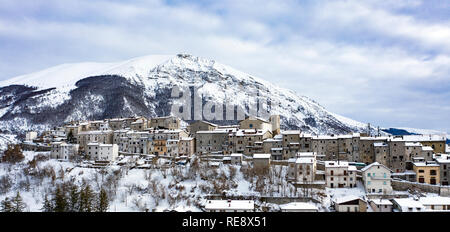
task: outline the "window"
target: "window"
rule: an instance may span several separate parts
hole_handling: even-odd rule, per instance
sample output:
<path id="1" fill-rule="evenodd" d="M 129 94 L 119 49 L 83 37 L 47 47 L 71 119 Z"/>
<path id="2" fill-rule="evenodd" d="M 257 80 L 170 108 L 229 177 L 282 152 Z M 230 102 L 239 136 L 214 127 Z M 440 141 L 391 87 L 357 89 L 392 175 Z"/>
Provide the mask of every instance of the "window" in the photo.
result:
<path id="1" fill-rule="evenodd" d="M 385 182 L 384 180 L 383 185 L 387 185 L 386 180 Z"/>
<path id="2" fill-rule="evenodd" d="M 370 185 L 371 183 L 371 181 L 367 181 L 367 185 Z"/>
<path id="3" fill-rule="evenodd" d="M 436 170 L 430 170 L 430 175 L 436 175 Z"/>
<path id="4" fill-rule="evenodd" d="M 369 178 L 371 176 L 369 172 L 367 175 Z"/>
<path id="5" fill-rule="evenodd" d="M 384 174 L 384 178 L 387 178 L 387 174 L 385 172 Z"/>

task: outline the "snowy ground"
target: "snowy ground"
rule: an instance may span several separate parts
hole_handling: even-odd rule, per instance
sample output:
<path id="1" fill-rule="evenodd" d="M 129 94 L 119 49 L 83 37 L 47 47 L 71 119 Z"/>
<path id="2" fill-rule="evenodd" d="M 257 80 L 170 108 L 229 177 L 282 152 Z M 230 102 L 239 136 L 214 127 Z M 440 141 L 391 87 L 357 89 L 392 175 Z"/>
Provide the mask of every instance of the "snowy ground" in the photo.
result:
<path id="1" fill-rule="evenodd" d="M 0 132 L 0 151 L 5 150 L 6 150 L 8 144 L 14 143 L 18 143 L 18 140 L 16 139 L 16 135 L 8 134 L 1 134 Z"/>
<path id="2" fill-rule="evenodd" d="M 41 211 L 45 195 L 51 193 L 58 184 L 69 182 L 82 186 L 83 182 L 89 183 L 93 190 L 97 193 L 102 187 L 106 189 L 111 200 L 109 211 L 162 211 L 166 210 L 187 211 L 200 211 L 206 200 L 206 196 L 210 194 L 221 194 L 227 196 L 293 196 L 300 193 L 294 191 L 293 186 L 287 183 L 285 177 L 287 167 L 275 166 L 266 177 L 261 178 L 236 165 L 221 165 L 217 168 L 207 167 L 205 163 L 196 162 L 192 161 L 185 166 L 181 165 L 165 169 L 132 169 L 125 165 L 121 166 L 115 165 L 107 167 L 103 169 L 83 167 L 79 164 L 48 159 L 49 152 L 40 152 L 24 151 L 25 159 L 17 164 L 0 163 L 0 178 L 9 180 L 10 185 L 5 191 L 0 193 L 0 201 L 8 197 L 12 197 L 19 191 L 27 206 L 27 211 Z M 42 157 L 35 167 L 31 164 L 35 157 Z M 132 158 L 126 157 L 130 163 L 135 162 Z"/>
<path id="3" fill-rule="evenodd" d="M 130 168 L 136 161 L 136 157 L 127 157 L 120 161 L 123 166 L 113 165 L 103 168 L 89 168 L 81 163 L 65 162 L 49 159 L 49 152 L 40 152 L 24 151 L 24 160 L 16 164 L 0 163 L 0 202 L 7 197 L 11 198 L 19 191 L 27 206 L 26 211 L 41 211 L 44 197 L 53 191 L 58 184 L 70 182 L 80 186 L 87 182 L 96 193 L 102 188 L 106 190 L 110 199 L 109 210 L 113 212 L 128 211 L 142 212 L 143 211 L 158 212 L 170 210 L 199 212 L 204 205 L 208 195 L 220 195 L 224 198 L 239 197 L 249 197 L 254 198 L 260 196 L 287 197 L 298 197 L 305 196 L 304 190 L 309 192 L 306 196 L 315 198 L 320 203 L 308 202 L 317 206 L 320 211 L 330 211 L 330 206 L 333 199 L 348 196 L 359 196 L 366 199 L 363 185 L 358 182 L 355 188 L 296 189 L 286 181 L 287 167 L 272 165 L 270 172 L 263 176 L 256 175 L 244 166 L 220 164 L 218 168 L 211 167 L 206 163 L 196 162 L 195 158 L 185 165 L 174 166 L 166 169 L 144 169 Z M 274 211 L 279 210 L 279 206 L 275 204 L 263 203 L 256 200 L 257 210 L 264 208 Z M 394 192 L 398 194 L 407 194 L 413 198 L 413 194 L 406 192 Z M 161 164 L 166 163 L 161 159 L 156 163 Z M 438 194 L 425 194 L 430 197 Z"/>

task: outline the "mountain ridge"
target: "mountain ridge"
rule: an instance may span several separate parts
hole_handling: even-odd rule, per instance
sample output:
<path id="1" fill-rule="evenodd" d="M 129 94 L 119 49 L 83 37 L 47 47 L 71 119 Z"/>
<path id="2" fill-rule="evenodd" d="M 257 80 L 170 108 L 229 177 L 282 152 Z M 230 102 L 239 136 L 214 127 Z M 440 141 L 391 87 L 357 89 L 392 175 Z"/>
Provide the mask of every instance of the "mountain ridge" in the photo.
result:
<path id="1" fill-rule="evenodd" d="M 251 105 L 261 100 L 270 103 L 271 114 L 280 114 L 282 127 L 286 129 L 298 129 L 315 134 L 330 134 L 358 132 L 366 130 L 365 124 L 328 111 L 312 99 L 299 95 L 293 91 L 276 86 L 269 82 L 209 59 L 194 56 L 187 54 L 179 54 L 175 56 L 145 56 L 114 63 L 97 63 L 89 62 L 60 65 L 0 82 L 0 120 L 4 125 L 4 129 L 14 132 L 22 132 L 28 129 L 52 127 L 57 122 L 63 123 L 72 120 L 99 119 L 103 117 L 132 116 L 140 114 L 149 117 L 170 115 L 170 107 L 178 101 L 171 98 L 172 87 L 196 88 L 198 96 L 202 99 L 202 106 L 209 102 L 219 105 L 226 102 L 242 109 L 248 114 Z M 237 123 L 235 119 L 227 123 Z M 77 86 L 81 81 L 84 86 Z"/>

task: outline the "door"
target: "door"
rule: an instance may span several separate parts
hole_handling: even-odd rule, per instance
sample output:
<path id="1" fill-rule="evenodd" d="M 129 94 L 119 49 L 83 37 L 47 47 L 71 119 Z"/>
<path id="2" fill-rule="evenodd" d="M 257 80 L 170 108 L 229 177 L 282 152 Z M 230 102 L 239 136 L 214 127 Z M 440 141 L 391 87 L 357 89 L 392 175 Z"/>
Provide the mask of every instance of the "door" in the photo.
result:
<path id="1" fill-rule="evenodd" d="M 436 179 L 435 178 L 431 178 L 430 180 L 430 184 L 435 185 L 436 183 Z"/>

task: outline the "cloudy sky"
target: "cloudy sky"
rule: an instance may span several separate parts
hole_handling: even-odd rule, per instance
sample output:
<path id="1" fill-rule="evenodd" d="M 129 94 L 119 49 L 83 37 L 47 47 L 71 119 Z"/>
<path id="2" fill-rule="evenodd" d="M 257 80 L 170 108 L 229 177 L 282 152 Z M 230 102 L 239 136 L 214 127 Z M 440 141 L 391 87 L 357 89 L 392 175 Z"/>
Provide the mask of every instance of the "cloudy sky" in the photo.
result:
<path id="1" fill-rule="evenodd" d="M 0 0 L 0 80 L 35 71 L 63 63 L 90 61 L 107 62 L 118 61 L 151 54 L 168 54 L 187 53 L 212 59 L 310 97 L 331 111 L 362 122 L 368 122 L 385 127 L 395 126 L 433 129 L 450 132 L 450 1 L 424 0 L 383 0 L 327 1 L 233 0 L 225 1 L 199 0 L 177 1 L 147 0 L 121 1 L 85 0 L 56 0 L 32 1 Z"/>

